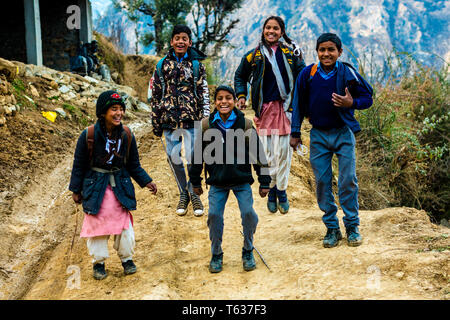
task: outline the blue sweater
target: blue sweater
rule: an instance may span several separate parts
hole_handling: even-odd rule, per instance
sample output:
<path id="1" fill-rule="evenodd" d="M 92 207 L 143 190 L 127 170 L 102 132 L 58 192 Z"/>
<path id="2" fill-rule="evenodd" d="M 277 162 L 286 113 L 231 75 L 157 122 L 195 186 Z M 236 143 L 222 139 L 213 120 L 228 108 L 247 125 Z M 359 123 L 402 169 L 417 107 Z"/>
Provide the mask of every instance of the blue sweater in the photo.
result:
<path id="1" fill-rule="evenodd" d="M 361 130 L 360 126 L 354 115 L 354 109 L 360 110 L 369 108 L 373 104 L 372 95 L 372 89 L 368 83 L 352 68 L 343 63 L 339 63 L 337 73 L 335 77 L 336 83 L 333 89 L 339 95 L 345 95 L 345 89 L 347 86 L 353 98 L 353 104 L 351 108 L 339 107 L 334 107 L 341 120 L 355 133 Z M 317 95 L 321 91 L 311 87 L 316 84 L 316 78 L 320 76 L 317 72 L 310 82 L 309 80 L 312 64 L 302 70 L 296 81 L 294 89 L 294 95 L 292 104 L 293 108 L 291 126 L 292 136 L 300 136 L 300 128 L 305 117 L 310 118 L 311 122 L 311 110 L 321 107 L 319 105 L 312 103 L 311 94 L 316 91 Z M 315 114 L 315 120 L 319 121 L 323 120 L 320 114 Z"/>
<path id="2" fill-rule="evenodd" d="M 325 80 L 319 73 L 311 79 L 308 103 L 308 112 L 310 117 L 309 122 L 315 127 L 321 129 L 339 128 L 345 125 L 345 124 L 340 117 L 337 109 L 333 104 L 332 99 L 332 93 L 336 91 L 336 74 L 327 80 Z"/>

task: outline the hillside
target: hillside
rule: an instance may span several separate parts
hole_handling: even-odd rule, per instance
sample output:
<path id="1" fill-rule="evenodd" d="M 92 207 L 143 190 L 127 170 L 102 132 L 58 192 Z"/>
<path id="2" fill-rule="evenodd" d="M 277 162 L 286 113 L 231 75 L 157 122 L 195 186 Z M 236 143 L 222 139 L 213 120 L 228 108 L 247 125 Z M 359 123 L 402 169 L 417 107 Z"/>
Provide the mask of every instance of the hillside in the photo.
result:
<path id="1" fill-rule="evenodd" d="M 259 223 L 255 238 L 255 246 L 263 255 L 271 270 L 267 269 L 256 254 L 257 270 L 247 273 L 242 270 L 241 257 L 240 217 L 236 200 L 231 195 L 225 214 L 224 255 L 224 272 L 214 275 L 208 272 L 210 253 L 206 216 L 195 218 L 191 209 L 185 217 L 174 214 L 178 193 L 160 142 L 151 132 L 149 112 L 139 108 L 141 87 L 133 88 L 57 71 L 3 60 L 1 65 L 0 108 L 0 133 L 3 138 L 0 147 L 0 299 L 449 299 L 449 247 L 448 228 L 432 224 L 425 212 L 407 208 L 393 208 L 361 212 L 361 232 L 365 239 L 362 247 L 350 248 L 343 242 L 335 249 L 324 249 L 321 244 L 325 231 L 314 195 L 314 182 L 308 159 L 294 155 L 289 190 L 292 210 L 286 215 L 267 213 L 265 199 L 259 198 L 254 188 L 255 208 L 259 216 Z M 110 258 L 107 262 L 108 278 L 100 282 L 93 279 L 90 260 L 84 240 L 79 237 L 83 214 L 73 202 L 68 187 L 75 143 L 80 131 L 94 121 L 95 97 L 104 89 L 115 88 L 129 95 L 125 122 L 136 133 L 142 166 L 148 171 L 158 185 L 158 194 L 154 196 L 136 186 L 138 210 L 133 212 L 136 236 L 136 253 L 134 259 L 138 268 L 138 273 L 126 277 L 110 242 Z M 59 111 L 55 122 L 47 121 L 41 111 Z M 136 71 L 141 65 L 140 57 L 133 57 L 128 62 L 136 61 Z M 207 193 L 201 196 L 207 210 Z"/>

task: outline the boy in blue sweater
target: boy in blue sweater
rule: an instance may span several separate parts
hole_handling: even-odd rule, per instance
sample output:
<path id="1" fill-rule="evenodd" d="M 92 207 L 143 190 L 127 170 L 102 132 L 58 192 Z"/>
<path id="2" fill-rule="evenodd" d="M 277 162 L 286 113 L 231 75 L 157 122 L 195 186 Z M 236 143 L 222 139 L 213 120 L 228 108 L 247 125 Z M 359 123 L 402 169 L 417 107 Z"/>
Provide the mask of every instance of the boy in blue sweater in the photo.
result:
<path id="1" fill-rule="evenodd" d="M 344 214 L 343 221 L 345 225 L 348 245 L 353 246 L 358 246 L 362 244 L 362 238 L 358 230 L 359 222 L 358 186 L 356 174 L 355 139 L 354 134 L 361 130 L 358 122 L 354 117 L 354 111 L 369 108 L 372 104 L 372 95 L 373 91 L 369 84 L 348 64 L 337 61 L 342 53 L 342 43 L 337 35 L 330 33 L 325 33 L 318 38 L 316 46 L 319 62 L 303 69 L 296 82 L 294 95 L 290 145 L 295 149 L 302 143 L 300 130 L 304 117 L 308 118 L 313 127 L 310 133 L 310 162 L 315 176 L 317 200 L 320 208 L 324 213 L 322 220 L 328 229 L 322 245 L 328 248 L 337 246 L 342 237 L 336 215 L 338 209 L 332 191 L 332 158 L 335 153 L 338 158 L 339 167 L 338 186 L 339 201 Z"/>

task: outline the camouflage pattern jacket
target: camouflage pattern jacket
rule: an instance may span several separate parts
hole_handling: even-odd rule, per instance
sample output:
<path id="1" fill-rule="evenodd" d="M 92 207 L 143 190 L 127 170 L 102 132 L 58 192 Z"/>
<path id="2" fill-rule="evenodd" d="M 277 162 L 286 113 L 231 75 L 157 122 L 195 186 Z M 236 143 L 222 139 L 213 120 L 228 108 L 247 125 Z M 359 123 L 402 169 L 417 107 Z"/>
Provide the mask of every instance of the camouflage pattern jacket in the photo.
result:
<path id="1" fill-rule="evenodd" d="M 209 116 L 210 110 L 209 91 L 206 78 L 206 70 L 203 64 L 199 62 L 199 74 L 197 84 L 197 94 L 194 93 L 193 60 L 202 60 L 206 58 L 204 54 L 194 48 L 190 47 L 187 52 L 188 56 L 179 63 L 175 57 L 173 49 L 170 49 L 163 63 L 162 68 L 163 79 L 160 78 L 155 70 L 149 86 L 149 99 L 152 110 L 152 119 L 153 131 L 157 136 L 161 136 L 164 129 L 189 128 L 194 127 L 194 121 L 200 120 L 205 117 Z M 165 84 L 165 92 L 163 93 L 162 80 Z"/>

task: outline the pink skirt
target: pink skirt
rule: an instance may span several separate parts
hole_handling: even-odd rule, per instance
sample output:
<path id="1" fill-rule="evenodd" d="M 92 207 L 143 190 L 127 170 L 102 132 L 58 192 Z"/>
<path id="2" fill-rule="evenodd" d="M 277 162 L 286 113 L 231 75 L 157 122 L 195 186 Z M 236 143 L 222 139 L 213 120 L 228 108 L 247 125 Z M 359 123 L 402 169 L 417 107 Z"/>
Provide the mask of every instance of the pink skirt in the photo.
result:
<path id="1" fill-rule="evenodd" d="M 254 117 L 254 121 L 258 135 L 266 136 L 273 135 L 289 135 L 291 132 L 291 124 L 284 111 L 283 105 L 283 101 L 271 101 L 262 105 L 260 116 L 260 118 Z"/>
<path id="2" fill-rule="evenodd" d="M 133 226 L 133 221 L 131 213 L 127 209 L 123 208 L 119 201 L 117 199 L 110 185 L 108 185 L 99 211 L 96 215 L 85 214 L 85 215 L 80 235 L 80 237 L 85 238 L 108 235 L 120 235 L 124 229 L 128 229 L 130 220 Z"/>

